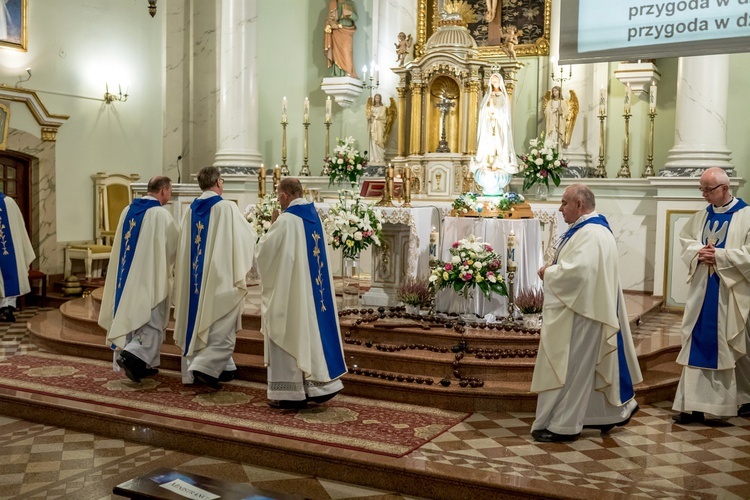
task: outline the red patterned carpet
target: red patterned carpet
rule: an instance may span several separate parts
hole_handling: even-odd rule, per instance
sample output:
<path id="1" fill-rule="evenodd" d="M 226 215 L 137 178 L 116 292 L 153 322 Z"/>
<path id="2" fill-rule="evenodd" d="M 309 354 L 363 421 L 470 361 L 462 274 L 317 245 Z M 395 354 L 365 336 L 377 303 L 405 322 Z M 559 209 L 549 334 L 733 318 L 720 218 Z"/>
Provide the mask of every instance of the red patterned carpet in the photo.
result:
<path id="1" fill-rule="evenodd" d="M 283 437 L 290 437 L 317 443 L 397 457 L 406 455 L 465 419 L 468 414 L 418 406 L 341 396 L 323 405 L 300 411 L 270 409 L 266 402 L 266 385 L 241 381 L 226 383 L 221 391 L 214 392 L 207 388 L 182 385 L 179 373 L 166 371 L 138 385 L 112 371 L 112 363 L 38 352 L 32 352 L 0 360 L 0 386 L 68 399 L 161 415 Z"/>

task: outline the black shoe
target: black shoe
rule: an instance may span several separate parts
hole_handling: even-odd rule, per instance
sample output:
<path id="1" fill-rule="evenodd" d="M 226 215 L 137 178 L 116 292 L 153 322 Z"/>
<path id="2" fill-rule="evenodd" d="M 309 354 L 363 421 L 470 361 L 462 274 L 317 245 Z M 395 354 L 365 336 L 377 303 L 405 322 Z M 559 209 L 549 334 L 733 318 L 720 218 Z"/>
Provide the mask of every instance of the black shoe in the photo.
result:
<path id="1" fill-rule="evenodd" d="M 750 418 L 750 403 L 744 403 L 739 407 L 738 411 L 737 416 L 746 418 Z"/>
<path id="2" fill-rule="evenodd" d="M 13 313 L 15 310 L 15 308 L 11 306 L 0 308 L 0 321 L 4 322 L 8 322 L 15 323 L 16 319 Z"/>
<path id="3" fill-rule="evenodd" d="M 703 423 L 705 420 L 704 413 L 702 412 L 694 411 L 691 413 L 682 412 L 678 414 L 671 417 L 675 423 L 683 425 L 693 423 Z"/>
<path id="4" fill-rule="evenodd" d="M 289 409 L 298 410 L 307 408 L 307 401 L 303 400 L 269 400 L 268 403 L 271 408 L 278 409 Z"/>
<path id="5" fill-rule="evenodd" d="M 580 434 L 571 434 L 571 435 L 555 433 L 546 429 L 532 431 L 531 435 L 536 441 L 541 442 L 569 442 L 577 440 Z"/>
<path id="6" fill-rule="evenodd" d="M 221 382 L 229 382 L 235 379 L 236 378 L 237 370 L 233 370 L 229 371 L 225 370 L 220 375 L 218 379 Z"/>
<path id="7" fill-rule="evenodd" d="M 207 386 L 213 389 L 217 390 L 222 389 L 218 378 L 214 377 L 198 371 L 192 371 L 193 375 L 195 381 L 199 383 Z"/>
<path id="8" fill-rule="evenodd" d="M 324 403 L 334 398 L 340 391 L 337 391 L 332 393 L 320 396 L 307 397 L 306 401 L 315 403 L 320 404 Z"/>
<path id="9" fill-rule="evenodd" d="M 147 369 L 146 363 L 136 356 L 127 351 L 121 351 L 121 352 L 116 361 L 118 365 L 125 373 L 128 379 L 139 384 L 144 376 Z"/>
<path id="10" fill-rule="evenodd" d="M 149 368 L 146 368 L 143 374 L 144 378 L 148 377 L 152 377 L 158 374 L 159 370 L 155 368 Z"/>

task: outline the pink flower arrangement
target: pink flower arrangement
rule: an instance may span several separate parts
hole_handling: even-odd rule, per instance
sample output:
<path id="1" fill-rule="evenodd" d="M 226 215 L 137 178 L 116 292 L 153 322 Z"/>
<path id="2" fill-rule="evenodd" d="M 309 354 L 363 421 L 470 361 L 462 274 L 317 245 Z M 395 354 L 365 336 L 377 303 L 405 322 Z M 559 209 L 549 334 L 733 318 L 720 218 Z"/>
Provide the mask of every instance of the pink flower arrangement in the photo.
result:
<path id="1" fill-rule="evenodd" d="M 507 296 L 507 290 L 503 277 L 498 273 L 501 263 L 500 256 L 492 251 L 492 247 L 473 235 L 453 243 L 450 251 L 452 259 L 448 262 L 438 261 L 433 268 L 429 280 L 431 285 L 437 290 L 450 287 L 460 294 L 466 294 L 471 288 L 478 287 L 488 300 L 493 292 L 502 296 Z"/>

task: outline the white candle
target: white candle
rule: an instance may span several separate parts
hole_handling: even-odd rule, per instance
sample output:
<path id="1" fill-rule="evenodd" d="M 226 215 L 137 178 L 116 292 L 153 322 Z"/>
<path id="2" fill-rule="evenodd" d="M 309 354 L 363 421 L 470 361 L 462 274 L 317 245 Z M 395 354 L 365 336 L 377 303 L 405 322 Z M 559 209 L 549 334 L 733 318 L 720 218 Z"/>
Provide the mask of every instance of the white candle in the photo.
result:
<path id="1" fill-rule="evenodd" d="M 325 122 L 326 123 L 330 123 L 331 121 L 332 109 L 332 102 L 330 96 L 328 96 L 326 101 Z"/>
<path id="2" fill-rule="evenodd" d="M 602 85 L 600 89 L 599 110 L 599 115 L 602 116 L 606 116 L 606 91 L 603 85 Z"/>
<path id="3" fill-rule="evenodd" d="M 310 111 L 309 104 L 309 99 L 306 97 L 304 101 L 303 112 L 303 122 L 305 123 L 309 123 L 309 115 Z"/>
<path id="4" fill-rule="evenodd" d="M 655 113 L 656 108 L 657 88 L 656 84 L 654 82 L 650 87 L 650 92 L 649 96 L 650 98 L 650 111 L 651 113 Z"/>
<path id="5" fill-rule="evenodd" d="M 374 66 L 374 77 L 375 81 L 379 83 L 379 66 L 375 65 Z"/>
<path id="6" fill-rule="evenodd" d="M 282 118 L 282 123 L 287 123 L 287 98 L 283 96 L 282 103 L 282 109 L 281 114 Z"/>
<path id="7" fill-rule="evenodd" d="M 631 102 L 632 92 L 631 88 L 630 83 L 628 83 L 626 89 L 625 99 L 624 104 L 624 110 L 625 114 L 630 114 L 631 108 Z"/>
<path id="8" fill-rule="evenodd" d="M 433 225 L 431 233 L 430 234 L 430 238 L 429 255 L 431 259 L 437 259 L 438 257 L 439 237 L 439 233 Z"/>
<path id="9" fill-rule="evenodd" d="M 362 68 L 363 76 L 363 81 L 366 80 L 367 68 L 366 64 L 365 66 L 364 64 Z"/>
<path id="10" fill-rule="evenodd" d="M 508 236 L 507 241 L 507 269 L 517 269 L 517 264 L 515 258 L 516 242 L 516 238 L 512 229 Z"/>

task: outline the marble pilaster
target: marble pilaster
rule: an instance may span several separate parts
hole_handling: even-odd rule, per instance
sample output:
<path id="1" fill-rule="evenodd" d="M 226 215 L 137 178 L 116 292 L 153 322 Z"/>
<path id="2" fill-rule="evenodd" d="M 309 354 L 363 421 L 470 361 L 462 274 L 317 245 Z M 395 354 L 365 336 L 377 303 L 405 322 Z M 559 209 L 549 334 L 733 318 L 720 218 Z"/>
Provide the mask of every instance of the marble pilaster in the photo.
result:
<path id="1" fill-rule="evenodd" d="M 731 162 L 731 153 L 727 145 L 727 121 L 729 78 L 729 55 L 712 55 L 710 56 L 684 57 L 679 59 L 677 91 L 676 95 L 675 144 L 669 153 L 665 168 L 659 175 L 668 176 L 681 175 L 699 172 L 703 169 L 716 166 L 728 169 L 734 168 Z"/>
<path id="2" fill-rule="evenodd" d="M 261 163 L 262 158 L 258 148 L 258 112 L 257 43 L 257 0 L 221 0 L 218 65 L 219 69 L 218 136 L 218 146 L 214 165 L 221 167 L 258 167 Z"/>

